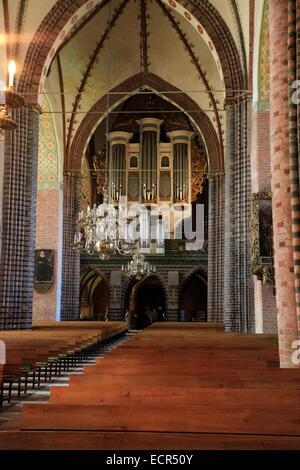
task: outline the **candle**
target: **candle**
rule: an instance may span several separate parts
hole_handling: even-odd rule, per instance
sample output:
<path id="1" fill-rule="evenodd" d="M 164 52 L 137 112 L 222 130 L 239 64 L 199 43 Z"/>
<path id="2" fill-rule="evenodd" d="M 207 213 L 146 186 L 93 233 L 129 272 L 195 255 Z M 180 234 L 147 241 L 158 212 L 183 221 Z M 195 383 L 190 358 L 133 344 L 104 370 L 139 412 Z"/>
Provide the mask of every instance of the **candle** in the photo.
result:
<path id="1" fill-rule="evenodd" d="M 11 60 L 8 67 L 9 75 L 9 87 L 13 87 L 14 81 L 14 77 L 16 70 L 16 65 L 14 61 L 12 60 Z"/>

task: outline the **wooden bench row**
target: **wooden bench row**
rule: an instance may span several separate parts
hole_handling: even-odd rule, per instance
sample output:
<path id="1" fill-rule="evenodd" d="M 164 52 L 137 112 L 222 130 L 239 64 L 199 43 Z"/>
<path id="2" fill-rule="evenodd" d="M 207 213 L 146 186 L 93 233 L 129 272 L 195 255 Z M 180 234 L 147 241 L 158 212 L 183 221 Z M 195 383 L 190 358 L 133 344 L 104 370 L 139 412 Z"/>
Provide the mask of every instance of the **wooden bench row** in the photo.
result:
<path id="1" fill-rule="evenodd" d="M 159 449 L 300 449 L 300 375 L 298 370 L 281 370 L 273 366 L 278 365 L 277 338 L 273 335 L 241 335 L 224 333 L 221 326 L 193 324 L 155 324 L 112 351 L 92 367 L 86 366 L 83 375 L 71 375 L 69 387 L 52 387 L 49 404 L 25 404 L 23 410 L 20 431 L 12 435 L 0 433 L 0 448 L 37 449 Z"/>
<path id="2" fill-rule="evenodd" d="M 59 326 L 54 322 L 48 322 L 44 327 L 40 325 L 33 325 L 33 331 L 8 331 L 0 332 L 0 340 L 4 341 L 6 346 L 6 364 L 4 364 L 0 383 L 1 387 L 0 406 L 5 401 L 10 401 L 13 382 L 18 382 L 18 395 L 27 391 L 28 377 L 31 374 L 33 388 L 40 385 L 41 377 L 46 381 L 51 377 L 52 373 L 59 375 L 62 369 L 66 369 L 85 358 L 112 338 L 124 333 L 128 325 L 124 322 L 111 323 L 107 322 L 80 323 L 80 327 L 67 324 L 70 322 L 62 322 Z M 25 384 L 21 387 L 21 381 L 24 376 Z"/>
<path id="3" fill-rule="evenodd" d="M 105 358 L 96 361 L 96 366 L 85 366 L 84 375 L 71 376 L 69 387 L 51 387 L 50 404 L 26 404 L 23 409 L 21 428 L 25 431 L 78 431 L 121 433 L 146 433 L 149 444 L 149 433 L 158 433 L 169 438 L 171 434 L 185 436 L 195 433 L 199 436 L 212 433 L 216 435 L 255 435 L 258 441 L 268 435 L 273 437 L 278 444 L 277 436 L 294 437 L 300 446 L 300 374 L 298 370 L 282 370 L 269 366 L 268 359 L 276 357 L 275 338 L 271 336 L 262 337 L 230 335 L 217 331 L 212 335 L 210 330 L 195 326 L 184 327 L 170 325 L 170 335 L 165 323 L 162 327 L 158 324 L 150 327 L 115 350 Z M 214 349 L 214 344 L 218 344 L 218 353 Z M 231 349 L 229 337 L 235 347 Z M 192 341 L 194 351 L 189 347 Z"/>

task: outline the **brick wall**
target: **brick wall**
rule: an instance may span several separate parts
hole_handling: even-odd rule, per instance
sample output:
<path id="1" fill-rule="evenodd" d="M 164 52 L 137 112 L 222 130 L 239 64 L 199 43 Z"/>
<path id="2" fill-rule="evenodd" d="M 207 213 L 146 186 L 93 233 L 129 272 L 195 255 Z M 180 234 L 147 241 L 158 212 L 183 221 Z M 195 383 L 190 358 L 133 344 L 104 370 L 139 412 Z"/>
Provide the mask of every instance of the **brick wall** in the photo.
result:
<path id="1" fill-rule="evenodd" d="M 258 102 L 254 109 L 252 123 L 252 127 L 253 131 L 251 168 L 252 192 L 259 192 L 271 187 L 271 172 L 270 149 L 270 123 L 269 102 Z"/>
<path id="2" fill-rule="evenodd" d="M 253 194 L 259 192 L 271 187 L 271 168 L 270 145 L 270 107 L 269 102 L 257 102 L 253 110 L 252 129 L 253 134 L 251 163 L 252 189 Z M 255 277 L 253 277 L 254 302 L 255 320 L 255 329 L 256 333 L 277 333 L 277 322 L 276 297 L 274 294 L 273 284 L 269 283 L 265 285 Z"/>
<path id="3" fill-rule="evenodd" d="M 254 293 L 255 315 L 255 327 L 256 333 L 261 334 L 273 334 L 277 333 L 277 323 L 276 304 L 276 300 L 273 289 L 273 284 L 271 283 L 264 284 L 260 281 L 254 279 Z"/>
<path id="4" fill-rule="evenodd" d="M 207 278 L 207 261 L 204 259 L 201 260 L 197 254 L 193 255 L 189 251 L 186 256 L 174 258 L 168 257 L 168 260 L 160 258 L 147 258 L 147 261 L 156 266 L 156 271 L 155 275 L 160 280 L 161 284 L 164 289 L 166 298 L 166 310 L 168 321 L 179 321 L 179 313 L 180 295 L 186 282 L 192 274 L 199 271 L 206 280 Z M 100 274 L 106 281 L 110 288 L 109 318 L 115 321 L 123 319 L 126 309 L 126 300 L 127 296 L 131 291 L 134 284 L 133 280 L 121 275 L 121 266 L 128 261 L 124 259 L 113 259 L 107 262 L 100 262 L 95 258 L 82 258 L 81 263 L 81 273 L 86 272 L 92 269 Z M 178 281 L 177 285 L 169 285 L 169 271 L 178 272 Z"/>
<path id="5" fill-rule="evenodd" d="M 33 301 L 33 321 L 56 321 L 58 280 L 59 274 L 58 269 L 59 265 L 60 247 L 60 199 L 61 195 L 59 189 L 39 189 L 37 192 L 36 230 L 36 249 L 54 249 L 54 271 L 53 275 L 54 281 L 51 291 L 43 294 L 34 292 Z"/>

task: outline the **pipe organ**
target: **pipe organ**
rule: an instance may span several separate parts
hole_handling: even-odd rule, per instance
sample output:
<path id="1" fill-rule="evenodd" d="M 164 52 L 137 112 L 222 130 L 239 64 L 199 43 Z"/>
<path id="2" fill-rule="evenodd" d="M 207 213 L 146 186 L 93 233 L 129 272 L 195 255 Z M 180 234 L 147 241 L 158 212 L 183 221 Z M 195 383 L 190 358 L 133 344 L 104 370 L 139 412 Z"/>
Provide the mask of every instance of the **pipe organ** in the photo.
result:
<path id="1" fill-rule="evenodd" d="M 160 135 L 160 128 L 163 121 L 155 118 L 144 118 L 136 122 L 139 126 L 139 143 L 131 143 L 132 133 L 121 131 L 114 131 L 109 134 L 110 151 L 109 172 L 110 202 L 118 202 L 121 196 L 127 196 L 128 202 L 159 203 L 191 203 L 191 141 L 194 133 L 183 129 L 166 133 L 171 142 L 161 142 Z"/>

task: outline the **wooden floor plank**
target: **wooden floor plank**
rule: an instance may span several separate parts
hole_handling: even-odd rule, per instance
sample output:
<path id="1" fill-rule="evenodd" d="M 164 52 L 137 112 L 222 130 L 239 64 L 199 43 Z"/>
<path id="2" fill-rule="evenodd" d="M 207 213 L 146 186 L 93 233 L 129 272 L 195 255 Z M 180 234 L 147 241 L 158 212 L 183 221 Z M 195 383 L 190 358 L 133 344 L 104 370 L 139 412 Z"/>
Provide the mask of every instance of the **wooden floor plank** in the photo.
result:
<path id="1" fill-rule="evenodd" d="M 65 431 L 61 432 L 49 431 L 24 431 L 0 432 L 0 450 L 113 450 L 156 450 L 160 449 L 171 450 L 272 450 L 300 450 L 300 438 L 298 437 L 244 435 L 202 434 L 154 433 L 140 432 L 142 433 L 116 432 L 84 432 Z"/>

